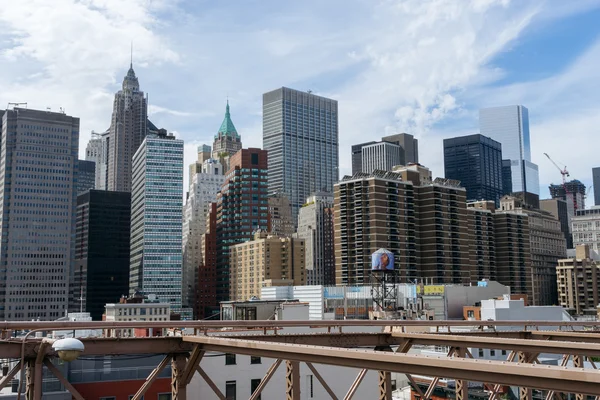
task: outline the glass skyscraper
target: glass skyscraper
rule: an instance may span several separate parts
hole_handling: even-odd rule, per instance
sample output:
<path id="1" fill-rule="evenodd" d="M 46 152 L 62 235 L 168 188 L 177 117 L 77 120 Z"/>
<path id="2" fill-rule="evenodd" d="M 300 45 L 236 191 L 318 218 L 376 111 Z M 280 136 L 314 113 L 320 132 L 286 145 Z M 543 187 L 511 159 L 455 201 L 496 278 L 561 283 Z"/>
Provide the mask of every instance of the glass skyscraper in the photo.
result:
<path id="1" fill-rule="evenodd" d="M 512 105 L 482 109 L 479 112 L 480 133 L 501 143 L 503 158 L 510 161 L 512 176 L 512 192 L 527 192 L 539 195 L 539 175 L 538 166 L 531 162 L 531 157 L 529 123 L 528 109 L 521 105 Z"/>
<path id="2" fill-rule="evenodd" d="M 146 137 L 133 157 L 133 164 L 131 208 L 130 293 L 138 290 L 148 294 L 155 294 L 161 302 L 170 303 L 172 311 L 180 311 L 182 304 L 182 206 L 183 178 L 183 142 L 163 130 L 158 135 L 150 134 Z"/>
<path id="3" fill-rule="evenodd" d="M 268 151 L 269 157 L 268 177 L 269 181 L 269 193 L 284 193 L 291 200 L 293 221 L 297 221 L 298 211 L 308 196 L 322 191 L 333 192 L 333 185 L 338 181 L 338 153 L 338 106 L 337 101 L 305 92 L 282 87 L 276 90 L 263 94 L 263 148 Z"/>
<path id="4" fill-rule="evenodd" d="M 445 178 L 459 180 L 466 191 L 467 200 L 477 201 L 482 200 L 493 200 L 498 207 L 502 193 L 503 186 L 502 175 L 502 148 L 499 142 L 479 134 L 465 136 L 452 138 L 444 140 L 444 160 Z"/>

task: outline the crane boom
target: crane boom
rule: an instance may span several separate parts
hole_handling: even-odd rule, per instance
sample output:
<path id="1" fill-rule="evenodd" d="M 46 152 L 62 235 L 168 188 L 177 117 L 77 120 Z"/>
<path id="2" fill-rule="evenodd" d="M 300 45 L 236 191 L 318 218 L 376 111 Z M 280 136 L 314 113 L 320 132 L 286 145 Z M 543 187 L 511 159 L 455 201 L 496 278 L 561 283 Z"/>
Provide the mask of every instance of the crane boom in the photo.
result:
<path id="1" fill-rule="evenodd" d="M 567 171 L 566 166 L 563 168 L 562 168 L 546 153 L 544 153 L 544 154 L 560 172 L 562 176 L 563 184 L 564 186 L 566 182 L 566 177 L 568 177 L 570 176 L 568 170 Z"/>

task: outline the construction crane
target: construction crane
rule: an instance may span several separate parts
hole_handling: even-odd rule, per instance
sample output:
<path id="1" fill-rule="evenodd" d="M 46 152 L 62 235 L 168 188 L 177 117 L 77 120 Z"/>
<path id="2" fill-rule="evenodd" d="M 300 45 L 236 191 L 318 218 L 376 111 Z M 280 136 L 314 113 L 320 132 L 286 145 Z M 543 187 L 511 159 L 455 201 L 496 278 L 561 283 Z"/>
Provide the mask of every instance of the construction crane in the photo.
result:
<path id="1" fill-rule="evenodd" d="M 565 200 L 569 199 L 569 195 L 573 200 L 574 212 L 575 213 L 577 209 L 577 203 L 576 196 L 570 193 L 567 187 L 566 182 L 566 178 L 570 176 L 570 175 L 565 165 L 562 169 L 547 153 L 544 153 L 544 154 L 560 172 L 562 177 L 562 185 L 565 192 Z"/>

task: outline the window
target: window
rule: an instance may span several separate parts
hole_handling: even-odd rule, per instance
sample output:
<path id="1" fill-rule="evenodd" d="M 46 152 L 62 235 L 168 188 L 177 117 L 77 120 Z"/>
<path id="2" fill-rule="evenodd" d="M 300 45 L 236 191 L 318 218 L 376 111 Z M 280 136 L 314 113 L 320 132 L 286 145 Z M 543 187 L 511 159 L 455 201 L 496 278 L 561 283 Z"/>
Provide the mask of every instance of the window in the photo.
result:
<path id="1" fill-rule="evenodd" d="M 225 355 L 225 365 L 236 365 L 236 356 L 235 354 L 227 353 Z"/>
<path id="2" fill-rule="evenodd" d="M 493 356 L 491 357 L 495 356 L 495 350 L 490 350 L 490 356 Z"/>
<path id="3" fill-rule="evenodd" d="M 314 394 L 313 379 L 313 375 L 308 375 L 309 394 L 309 398 L 314 398 Z"/>
<path id="4" fill-rule="evenodd" d="M 261 383 L 261 379 L 252 379 L 251 382 L 251 394 L 255 394 L 254 393 L 260 384 Z M 257 398 L 257 400 L 261 400 L 261 395 L 259 394 Z"/>
<path id="5" fill-rule="evenodd" d="M 501 353 L 502 355 L 506 355 L 507 354 L 506 350 L 502 350 Z"/>
<path id="6" fill-rule="evenodd" d="M 468 310 L 467 313 L 467 317 L 470 318 L 474 318 L 474 311 L 472 310 Z"/>
<path id="7" fill-rule="evenodd" d="M 172 399 L 171 394 L 172 393 L 159 393 L 157 399 L 158 400 L 170 400 Z"/>
<path id="8" fill-rule="evenodd" d="M 250 363 L 253 364 L 261 364 L 261 357 L 253 356 L 251 356 Z"/>
<path id="9" fill-rule="evenodd" d="M 478 352 L 479 357 L 482 358 L 484 357 L 484 353 L 483 349 L 480 348 Z"/>
<path id="10" fill-rule="evenodd" d="M 236 381 L 227 381 L 226 384 L 225 396 L 226 400 L 236 400 Z"/>
<path id="11" fill-rule="evenodd" d="M 128 398 L 129 400 L 133 399 L 134 395 L 129 395 Z M 144 400 L 144 396 L 142 396 L 141 400 Z"/>

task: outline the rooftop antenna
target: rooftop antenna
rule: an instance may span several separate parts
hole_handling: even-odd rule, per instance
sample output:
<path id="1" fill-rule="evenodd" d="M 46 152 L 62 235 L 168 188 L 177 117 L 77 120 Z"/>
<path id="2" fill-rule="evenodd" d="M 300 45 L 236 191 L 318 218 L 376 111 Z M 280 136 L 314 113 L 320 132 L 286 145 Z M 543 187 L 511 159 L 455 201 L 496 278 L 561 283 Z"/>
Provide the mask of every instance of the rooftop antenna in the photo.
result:
<path id="1" fill-rule="evenodd" d="M 132 68 L 133 52 L 133 41 L 131 40 L 130 57 L 130 68 Z"/>

